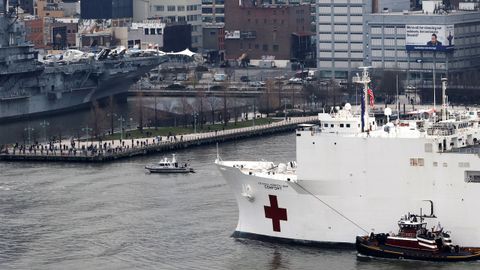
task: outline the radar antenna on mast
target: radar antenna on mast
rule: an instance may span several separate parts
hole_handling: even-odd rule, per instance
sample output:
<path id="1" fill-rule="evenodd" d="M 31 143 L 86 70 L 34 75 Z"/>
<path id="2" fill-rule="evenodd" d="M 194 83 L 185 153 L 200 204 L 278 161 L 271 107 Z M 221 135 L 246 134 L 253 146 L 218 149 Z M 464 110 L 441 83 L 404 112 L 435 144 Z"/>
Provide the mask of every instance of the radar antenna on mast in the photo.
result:
<path id="1" fill-rule="evenodd" d="M 362 110 L 361 117 L 362 123 L 361 128 L 362 132 L 363 132 L 369 131 L 369 109 L 367 105 L 369 103 L 368 100 L 368 94 L 369 84 L 371 81 L 370 76 L 368 70 L 372 67 L 368 66 L 363 66 L 365 67 L 359 67 L 359 69 L 363 70 L 361 76 L 361 77 L 357 75 L 357 77 L 353 79 L 353 83 L 363 84 L 363 96 L 361 104 L 361 108 Z"/>

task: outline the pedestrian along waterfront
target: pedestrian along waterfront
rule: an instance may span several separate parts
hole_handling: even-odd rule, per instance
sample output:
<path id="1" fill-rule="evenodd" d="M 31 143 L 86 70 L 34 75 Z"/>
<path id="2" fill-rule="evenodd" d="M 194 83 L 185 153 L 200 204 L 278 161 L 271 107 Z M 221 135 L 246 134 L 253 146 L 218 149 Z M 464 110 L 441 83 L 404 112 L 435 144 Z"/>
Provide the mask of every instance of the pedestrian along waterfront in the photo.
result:
<path id="1" fill-rule="evenodd" d="M 110 161 L 118 159 L 186 148 L 196 146 L 215 143 L 221 141 L 227 141 L 294 130 L 298 124 L 307 123 L 314 123 L 318 121 L 318 117 L 314 116 L 310 117 L 303 117 L 289 118 L 285 120 L 268 124 L 251 127 L 192 134 L 180 135 L 160 136 L 137 139 L 123 140 L 93 141 L 67 141 L 29 146 L 15 145 L 4 148 L 0 156 L 0 160 L 13 161 L 59 161 L 82 162 L 97 162 Z"/>

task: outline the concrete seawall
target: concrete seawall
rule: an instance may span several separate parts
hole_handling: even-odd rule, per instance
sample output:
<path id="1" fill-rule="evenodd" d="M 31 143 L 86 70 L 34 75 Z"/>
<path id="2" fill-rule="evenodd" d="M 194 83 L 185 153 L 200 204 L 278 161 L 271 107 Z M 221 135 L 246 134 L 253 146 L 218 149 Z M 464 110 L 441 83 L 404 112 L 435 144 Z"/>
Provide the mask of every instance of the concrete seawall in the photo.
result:
<path id="1" fill-rule="evenodd" d="M 282 121 L 264 125 L 213 132 L 182 135 L 180 139 L 159 141 L 154 138 L 137 139 L 136 145 L 133 140 L 130 146 L 126 147 L 118 140 L 112 144 L 113 147 L 107 150 L 93 151 L 89 150 L 75 149 L 75 151 L 61 150 L 42 150 L 28 151 L 8 148 L 8 153 L 4 153 L 0 154 L 0 161 L 31 161 L 54 162 L 87 162 L 96 163 L 112 161 L 132 157 L 172 151 L 191 147 L 243 139 L 286 132 L 295 130 L 298 124 L 313 123 L 318 123 L 318 116 L 302 117 L 292 118 L 287 121 Z M 84 145 L 99 146 L 100 148 L 103 142 L 99 141 L 84 142 Z M 142 140 L 143 143 L 139 145 L 138 140 Z"/>

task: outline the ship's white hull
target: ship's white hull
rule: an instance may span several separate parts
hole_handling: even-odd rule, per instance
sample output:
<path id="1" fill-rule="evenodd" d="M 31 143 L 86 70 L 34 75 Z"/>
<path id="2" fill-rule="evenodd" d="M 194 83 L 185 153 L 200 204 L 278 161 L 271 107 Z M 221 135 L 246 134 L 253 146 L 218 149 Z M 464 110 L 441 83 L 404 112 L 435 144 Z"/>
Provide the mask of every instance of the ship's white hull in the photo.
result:
<path id="1" fill-rule="evenodd" d="M 219 169 L 231 188 L 238 203 L 239 215 L 235 235 L 262 238 L 274 238 L 296 242 L 315 244 L 354 244 L 356 236 L 366 234 L 371 231 L 380 232 L 396 232 L 396 222 L 398 218 L 409 210 L 413 211 L 422 207 L 424 214 L 430 214 L 430 202 L 424 201 L 425 197 L 421 196 L 417 197 L 406 196 L 407 193 L 398 192 L 396 197 L 390 193 L 352 197 L 349 191 L 361 189 L 360 185 L 351 184 L 345 195 L 337 194 L 333 196 L 310 194 L 304 190 L 314 190 L 321 187 L 329 189 L 329 184 L 313 181 L 298 181 L 298 183 L 246 175 L 236 168 L 219 165 Z M 474 247 L 480 246 L 480 216 L 477 209 L 480 202 L 480 197 L 468 198 L 469 204 L 464 204 L 466 198 L 460 198 L 451 194 L 446 194 L 436 200 L 435 207 L 437 218 L 427 220 L 430 227 L 436 226 L 440 221 L 442 226 L 452 231 L 457 244 Z M 279 209 L 286 209 L 286 218 L 279 216 L 280 231 L 275 231 L 272 219 L 267 217 L 265 207 L 272 207 L 270 196 L 275 196 Z"/>

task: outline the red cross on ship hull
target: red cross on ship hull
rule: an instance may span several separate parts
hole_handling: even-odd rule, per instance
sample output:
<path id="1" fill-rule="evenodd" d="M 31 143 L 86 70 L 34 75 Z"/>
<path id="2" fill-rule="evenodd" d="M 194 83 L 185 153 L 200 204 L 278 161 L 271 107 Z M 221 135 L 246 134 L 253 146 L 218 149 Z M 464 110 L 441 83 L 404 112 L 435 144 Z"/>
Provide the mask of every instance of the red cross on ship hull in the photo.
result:
<path id="1" fill-rule="evenodd" d="M 277 196 L 273 195 L 269 195 L 270 206 L 264 206 L 265 217 L 271 219 L 272 219 L 272 221 L 273 231 L 277 232 L 281 232 L 281 228 L 280 224 L 280 220 L 287 221 L 287 209 L 285 208 L 279 208 L 278 205 Z"/>

